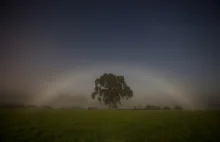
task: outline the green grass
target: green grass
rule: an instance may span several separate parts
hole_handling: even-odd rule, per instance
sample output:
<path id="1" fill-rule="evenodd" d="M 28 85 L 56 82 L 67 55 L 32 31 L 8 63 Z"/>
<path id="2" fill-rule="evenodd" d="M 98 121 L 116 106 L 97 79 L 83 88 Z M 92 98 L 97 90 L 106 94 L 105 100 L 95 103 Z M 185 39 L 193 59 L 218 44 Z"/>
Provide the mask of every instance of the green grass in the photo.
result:
<path id="1" fill-rule="evenodd" d="M 10 141 L 15 142 L 71 142 L 69 141 L 78 142 L 184 142 L 209 142 L 220 141 L 220 113 L 215 111 L 148 111 L 104 110 L 94 110 L 89 111 L 85 110 L 80 111 L 74 110 L 64 110 L 22 109 L 18 110 L 12 109 L 0 110 L 0 120 L 1 118 L 0 127 L 0 141 L 6 142 Z"/>

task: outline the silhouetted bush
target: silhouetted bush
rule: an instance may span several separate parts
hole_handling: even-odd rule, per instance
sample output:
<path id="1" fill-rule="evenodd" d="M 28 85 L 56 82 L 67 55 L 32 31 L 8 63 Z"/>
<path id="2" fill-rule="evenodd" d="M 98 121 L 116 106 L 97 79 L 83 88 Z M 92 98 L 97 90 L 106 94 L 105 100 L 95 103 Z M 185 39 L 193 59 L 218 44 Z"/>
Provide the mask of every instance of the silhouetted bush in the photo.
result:
<path id="1" fill-rule="evenodd" d="M 146 105 L 145 108 L 145 110 L 161 110 L 161 107 L 160 106 L 150 105 Z"/>
<path id="2" fill-rule="evenodd" d="M 83 107 L 77 106 L 73 106 L 72 109 L 85 109 Z"/>
<path id="3" fill-rule="evenodd" d="M 5 108 L 23 108 L 26 107 L 22 104 L 1 104 L 0 107 Z"/>
<path id="4" fill-rule="evenodd" d="M 182 106 L 177 105 L 173 108 L 176 110 L 183 110 Z"/>
<path id="5" fill-rule="evenodd" d="M 95 107 L 88 107 L 88 110 L 97 110 L 99 108 Z"/>
<path id="6" fill-rule="evenodd" d="M 171 108 L 167 106 L 163 107 L 163 110 L 170 110 Z"/>
<path id="7" fill-rule="evenodd" d="M 52 107 L 47 105 L 43 105 L 42 107 L 41 105 L 41 108 L 48 109 L 52 109 Z"/>
<path id="8" fill-rule="evenodd" d="M 135 105 L 132 110 L 136 110 L 137 108 Z"/>
<path id="9" fill-rule="evenodd" d="M 36 105 L 26 105 L 23 107 L 28 108 L 38 108 L 38 106 Z"/>
<path id="10" fill-rule="evenodd" d="M 139 106 L 135 106 L 131 109 L 134 110 L 144 110 L 144 109 L 140 104 Z"/>

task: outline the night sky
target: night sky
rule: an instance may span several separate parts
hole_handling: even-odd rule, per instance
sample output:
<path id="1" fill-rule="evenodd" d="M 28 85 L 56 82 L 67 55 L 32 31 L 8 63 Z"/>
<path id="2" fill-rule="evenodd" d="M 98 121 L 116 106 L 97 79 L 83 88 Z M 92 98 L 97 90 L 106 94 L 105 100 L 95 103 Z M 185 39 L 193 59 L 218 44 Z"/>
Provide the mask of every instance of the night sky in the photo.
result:
<path id="1" fill-rule="evenodd" d="M 219 81 L 219 52 L 217 48 L 220 46 L 220 28 L 219 5 L 218 1 L 208 0 L 179 0 L 172 1 L 168 0 L 140 1 L 81 1 L 50 0 L 22 1 L 9 1 L 3 2 L 1 10 L 1 18 L 0 31 L 1 39 L 0 66 L 1 88 L 14 87 L 24 85 L 27 89 L 40 88 L 41 84 L 47 80 L 71 70 L 74 71 L 80 68 L 99 65 L 100 66 L 109 64 L 133 65 L 165 73 L 168 79 L 170 74 L 175 79 L 181 84 L 183 88 L 189 88 L 193 90 L 191 94 L 202 100 L 207 100 L 206 105 L 217 105 L 220 100 L 217 85 Z"/>

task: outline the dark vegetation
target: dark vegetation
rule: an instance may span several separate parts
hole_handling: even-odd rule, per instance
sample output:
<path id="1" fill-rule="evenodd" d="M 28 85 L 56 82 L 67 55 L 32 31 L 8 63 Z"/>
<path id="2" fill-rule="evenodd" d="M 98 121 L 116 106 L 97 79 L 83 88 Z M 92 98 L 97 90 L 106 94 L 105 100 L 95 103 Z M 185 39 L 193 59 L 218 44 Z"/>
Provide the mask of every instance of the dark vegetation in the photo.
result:
<path id="1" fill-rule="evenodd" d="M 135 105 L 132 109 L 130 108 L 118 108 L 115 110 L 183 110 L 183 108 L 179 105 L 173 106 L 175 107 L 170 107 L 166 106 L 162 107 L 153 105 L 146 105 L 146 107 L 136 106 Z M 36 106 L 38 105 L 30 105 L 14 104 L 0 104 L 0 108 L 20 108 L 24 109 L 27 108 L 31 108 L 35 109 L 33 108 L 44 109 L 56 109 L 48 105 Z M 85 109 L 91 110 L 95 110 L 102 109 L 97 107 L 92 106 L 88 107 L 72 106 L 73 107 L 61 107 L 61 109 L 65 109 L 82 110 L 87 110 Z"/>

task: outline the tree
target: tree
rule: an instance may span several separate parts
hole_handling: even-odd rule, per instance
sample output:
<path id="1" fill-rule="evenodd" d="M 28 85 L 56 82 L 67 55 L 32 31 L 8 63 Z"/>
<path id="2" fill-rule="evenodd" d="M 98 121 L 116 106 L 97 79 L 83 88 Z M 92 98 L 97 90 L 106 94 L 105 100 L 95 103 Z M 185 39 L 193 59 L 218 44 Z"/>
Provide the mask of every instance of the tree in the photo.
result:
<path id="1" fill-rule="evenodd" d="M 95 86 L 94 91 L 91 96 L 94 100 L 97 96 L 97 98 L 100 103 L 103 102 L 104 104 L 109 106 L 109 108 L 117 108 L 118 104 L 122 105 L 121 104 L 121 99 L 125 99 L 127 100 L 133 97 L 133 92 L 127 84 L 123 76 L 117 76 L 111 73 L 104 73 L 104 74 L 95 80 Z"/>

